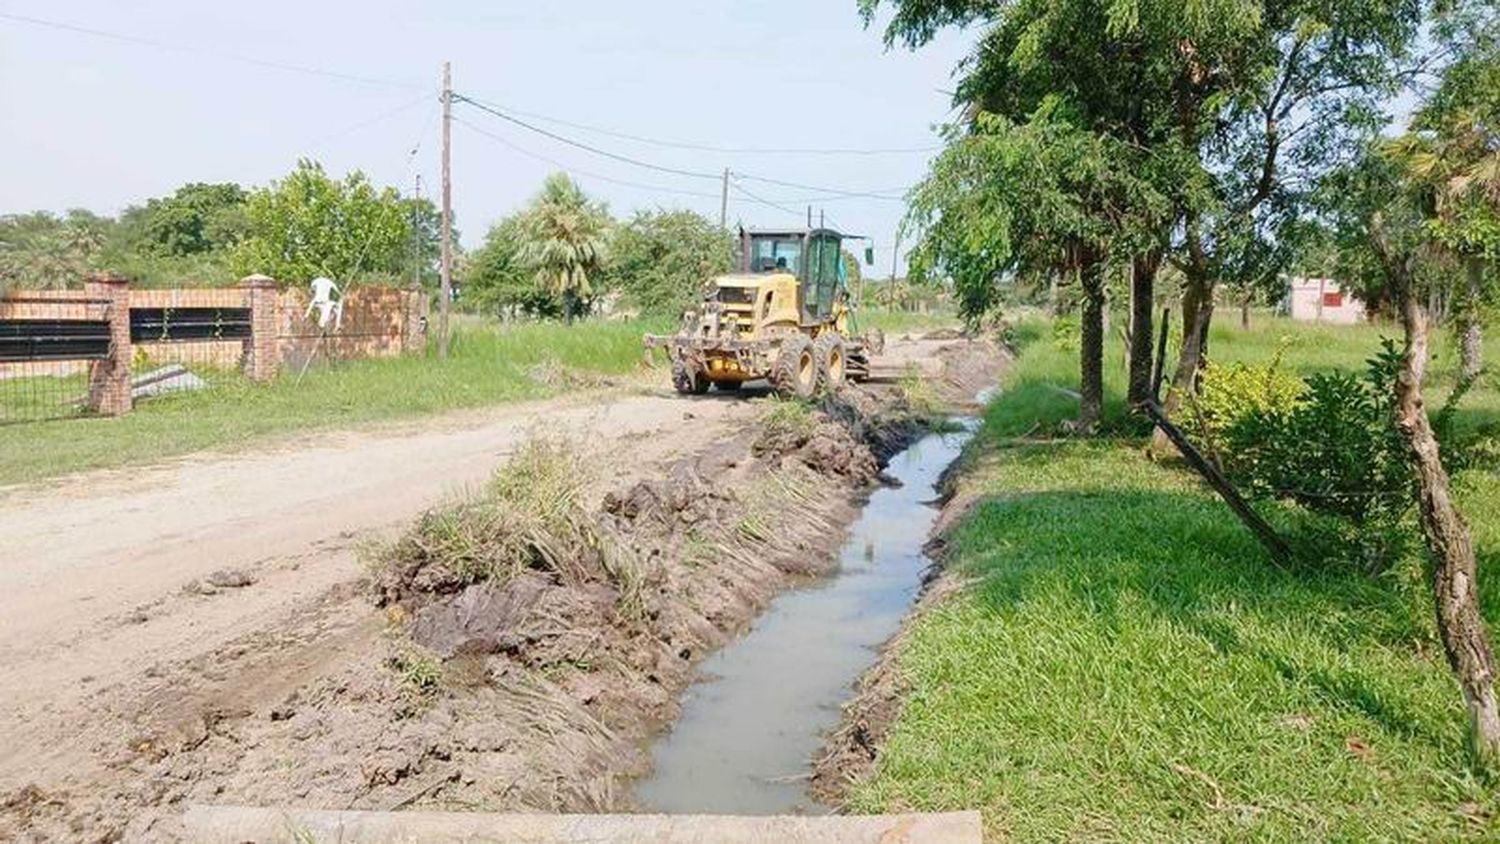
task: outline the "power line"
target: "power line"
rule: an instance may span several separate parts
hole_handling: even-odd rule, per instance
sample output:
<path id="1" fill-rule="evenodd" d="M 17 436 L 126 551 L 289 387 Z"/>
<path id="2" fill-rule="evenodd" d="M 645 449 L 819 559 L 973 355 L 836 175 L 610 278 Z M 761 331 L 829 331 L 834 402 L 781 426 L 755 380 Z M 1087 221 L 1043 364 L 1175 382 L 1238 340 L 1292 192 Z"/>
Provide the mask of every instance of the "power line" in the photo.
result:
<path id="1" fill-rule="evenodd" d="M 483 129 L 461 118 L 455 117 L 454 121 L 470 130 L 495 141 L 518 153 L 549 164 L 573 175 L 579 175 L 618 185 L 659 192 L 709 199 L 718 199 L 718 195 L 706 192 L 681 189 L 642 183 L 620 179 L 576 168 L 565 163 L 527 149 L 514 143 L 508 139 Z"/>
<path id="2" fill-rule="evenodd" d="M 753 202 L 782 211 L 793 216 L 802 217 L 802 212 L 759 196 L 748 190 L 738 183 L 738 181 L 732 178 L 731 185 L 737 192 Z"/>
<path id="3" fill-rule="evenodd" d="M 738 173 L 742 178 L 756 182 L 819 192 L 829 196 L 812 198 L 808 201 L 824 201 L 837 198 L 865 198 L 905 202 L 904 197 L 888 195 L 890 191 L 906 191 L 907 187 L 890 188 L 879 191 L 860 191 L 816 186 L 743 173 Z"/>
<path id="4" fill-rule="evenodd" d="M 428 101 L 429 94 L 424 94 L 415 99 L 409 101 L 371 117 L 350 125 L 342 129 L 324 136 L 310 144 L 310 149 L 316 149 L 329 142 L 345 136 L 358 130 L 378 123 Z"/>
<path id="5" fill-rule="evenodd" d="M 211 50 L 57 21 L 4 12 L 0 12 L 0 19 L 15 23 L 67 32 L 171 51 L 207 55 L 265 68 L 379 86 L 412 89 L 427 87 L 419 84 L 327 70 L 320 68 L 277 62 L 236 53 Z"/>
<path id="6" fill-rule="evenodd" d="M 910 154 L 939 151 L 941 146 L 882 148 L 779 148 L 723 146 L 681 141 L 673 141 L 628 133 L 518 109 L 471 97 L 465 97 L 472 103 L 484 103 L 505 112 L 559 125 L 621 139 L 668 148 L 728 154 L 782 154 L 805 155 L 867 155 Z"/>
<path id="7" fill-rule="evenodd" d="M 537 126 L 489 105 L 466 96 L 455 94 L 455 98 L 487 113 L 559 142 L 602 156 L 643 168 L 685 177 L 717 181 L 722 178 L 722 174 L 688 170 L 656 164 L 603 149 Z M 806 199 L 815 202 L 852 198 L 864 198 L 904 202 L 904 197 L 889 195 L 887 191 L 896 190 L 905 191 L 905 187 L 888 189 L 881 191 L 866 191 L 816 186 L 748 174 L 735 170 L 736 177 L 758 182 L 813 191 L 821 195 Z"/>
<path id="8" fill-rule="evenodd" d="M 605 150 L 567 137 L 537 126 L 462 95 L 454 94 L 455 99 L 469 104 L 480 110 L 559 142 L 605 157 L 655 171 L 692 178 L 719 181 L 722 174 L 687 170 L 655 164 Z"/>

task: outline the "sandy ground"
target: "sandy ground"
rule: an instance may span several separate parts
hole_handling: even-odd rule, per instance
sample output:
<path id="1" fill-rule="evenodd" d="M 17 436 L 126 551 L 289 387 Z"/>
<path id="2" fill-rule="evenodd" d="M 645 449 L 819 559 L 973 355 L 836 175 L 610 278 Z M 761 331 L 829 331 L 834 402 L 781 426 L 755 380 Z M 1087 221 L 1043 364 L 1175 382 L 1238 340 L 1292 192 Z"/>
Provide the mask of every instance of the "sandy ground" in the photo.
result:
<path id="1" fill-rule="evenodd" d="M 140 751 L 119 740 L 133 729 L 158 738 L 175 719 L 184 742 L 206 729 L 204 712 L 258 709 L 285 696 L 378 634 L 384 621 L 359 591 L 361 543 L 392 534 L 416 514 L 462 488 L 483 481 L 534 432 L 566 432 L 599 446 L 601 479 L 629 481 L 633 466 L 657 465 L 704 449 L 753 423 L 759 403 L 717 394 L 688 400 L 663 392 L 651 395 L 613 396 L 590 394 L 466 413 L 372 431 L 319 435 L 311 445 L 279 444 L 256 453 L 197 456 L 157 466 L 84 474 L 37 486 L 0 488 L 0 731 L 0 797 L 29 784 L 78 783 Z M 936 372 L 936 344 L 895 339 L 877 364 L 875 378 L 892 380 L 910 365 Z"/>
<path id="2" fill-rule="evenodd" d="M 683 401 L 665 395 L 604 401 L 575 398 L 505 407 L 482 419 L 436 419 L 423 430 L 326 436 L 313 448 L 281 448 L 273 453 L 187 460 L 165 466 L 80 475 L 40 489 L 11 488 L 0 499 L 0 536 L 6 536 L 0 580 L 0 789 L 39 777 L 55 766 L 78 763 L 67 748 L 80 737 L 79 714 L 97 708 L 99 691 L 147 673 L 162 660 L 185 661 L 258 630 L 283 627 L 327 601 L 329 591 L 360 576 L 360 540 L 387 533 L 445 495 L 482 481 L 533 431 L 571 431 L 590 442 L 614 442 L 645 462 L 698 448 L 750 417 L 748 402 L 722 400 Z M 255 579 L 248 587 L 194 588 L 194 584 L 229 569 Z"/>

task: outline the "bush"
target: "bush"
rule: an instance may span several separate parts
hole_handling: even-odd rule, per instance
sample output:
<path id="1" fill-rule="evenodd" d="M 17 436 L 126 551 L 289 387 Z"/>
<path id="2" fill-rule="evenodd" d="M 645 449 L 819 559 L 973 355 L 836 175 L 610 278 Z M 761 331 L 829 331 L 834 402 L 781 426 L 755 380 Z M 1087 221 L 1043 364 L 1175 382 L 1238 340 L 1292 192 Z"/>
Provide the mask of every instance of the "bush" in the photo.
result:
<path id="1" fill-rule="evenodd" d="M 1306 381 L 1305 390 L 1289 399 L 1290 387 L 1283 377 L 1247 372 L 1219 379 L 1212 410 L 1203 411 L 1220 425 L 1225 469 L 1253 495 L 1292 501 L 1309 511 L 1333 517 L 1343 540 L 1360 551 L 1367 566 L 1375 571 L 1388 565 L 1404 538 L 1399 525 L 1414 505 L 1414 480 L 1405 439 L 1395 424 L 1393 384 L 1400 364 L 1400 352 L 1389 341 L 1362 376 L 1342 372 L 1314 375 Z"/>
<path id="2" fill-rule="evenodd" d="M 1191 417 L 1196 428 L 1214 450 L 1220 449 L 1225 431 L 1245 420 L 1253 414 L 1284 415 L 1296 407 L 1308 387 L 1299 377 L 1282 369 L 1280 352 L 1267 364 L 1209 364 L 1203 372 L 1200 382 L 1200 393 L 1190 406 Z"/>

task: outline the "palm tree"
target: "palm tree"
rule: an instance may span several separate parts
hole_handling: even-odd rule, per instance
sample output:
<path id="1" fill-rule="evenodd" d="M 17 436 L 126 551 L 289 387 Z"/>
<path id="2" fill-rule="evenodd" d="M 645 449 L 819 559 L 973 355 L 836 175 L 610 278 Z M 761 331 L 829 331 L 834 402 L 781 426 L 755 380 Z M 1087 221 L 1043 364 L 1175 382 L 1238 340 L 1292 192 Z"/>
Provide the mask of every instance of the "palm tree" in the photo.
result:
<path id="1" fill-rule="evenodd" d="M 534 273 L 539 286 L 562 298 L 565 322 L 571 325 L 578 304 L 592 294 L 590 277 L 601 269 L 606 259 L 606 241 L 611 219 L 602 205 L 590 201 L 579 186 L 564 173 L 554 173 L 547 178 L 542 189 L 522 217 L 522 241 L 518 254 L 520 263 Z"/>
<path id="2" fill-rule="evenodd" d="M 1500 244 L 1494 233 L 1500 220 L 1500 129 L 1492 102 L 1488 108 L 1465 107 L 1419 115 L 1416 129 L 1393 141 L 1390 148 L 1425 192 L 1437 240 L 1464 264 L 1468 276 L 1461 292 L 1456 329 L 1460 339 L 1460 381 L 1467 384 L 1478 377 L 1482 368 L 1482 310 L 1485 271 Z"/>

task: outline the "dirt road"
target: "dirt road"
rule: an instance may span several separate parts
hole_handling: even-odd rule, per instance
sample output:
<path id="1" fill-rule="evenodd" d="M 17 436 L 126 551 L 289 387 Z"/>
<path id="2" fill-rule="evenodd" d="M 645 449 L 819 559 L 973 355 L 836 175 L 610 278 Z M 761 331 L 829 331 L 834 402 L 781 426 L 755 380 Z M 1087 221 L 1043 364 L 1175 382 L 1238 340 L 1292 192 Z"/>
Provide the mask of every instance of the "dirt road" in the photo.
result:
<path id="1" fill-rule="evenodd" d="M 0 735 L 0 796 L 86 793 L 94 776 L 133 767 L 146 758 L 201 742 L 220 716 L 267 708 L 364 648 L 385 622 L 360 591 L 360 544 L 388 535 L 446 496 L 486 480 L 510 453 L 537 432 L 567 433 L 598 448 L 597 470 L 608 480 L 629 480 L 632 472 L 699 452 L 754 423 L 761 403 L 717 394 L 687 400 L 661 391 L 648 395 L 585 394 L 363 432 L 318 435 L 310 442 L 284 442 L 255 454 L 198 456 L 158 466 L 85 474 L 41 486 L 0 489 Z M 876 378 L 894 380 L 909 366 L 936 371 L 938 344 L 897 340 L 877 365 Z"/>
<path id="2" fill-rule="evenodd" d="M 400 430 L 328 436 L 307 447 L 284 445 L 272 453 L 190 459 L 171 465 L 77 476 L 51 487 L 11 489 L 0 495 L 0 535 L 5 537 L 0 579 L 0 789 L 37 777 L 40 760 L 59 761 L 58 733 L 75 733 L 75 717 L 105 689 L 145 673 L 162 660 L 186 661 L 255 630 L 278 627 L 360 573 L 359 541 L 392 529 L 449 493 L 482 481 L 533 431 L 571 430 L 586 441 L 615 442 L 647 461 L 701 446 L 751 414 L 746 402 L 710 399 L 685 403 L 670 396 L 638 396 L 611 400 L 589 395 L 509 407 L 486 414 L 463 414 Z"/>

